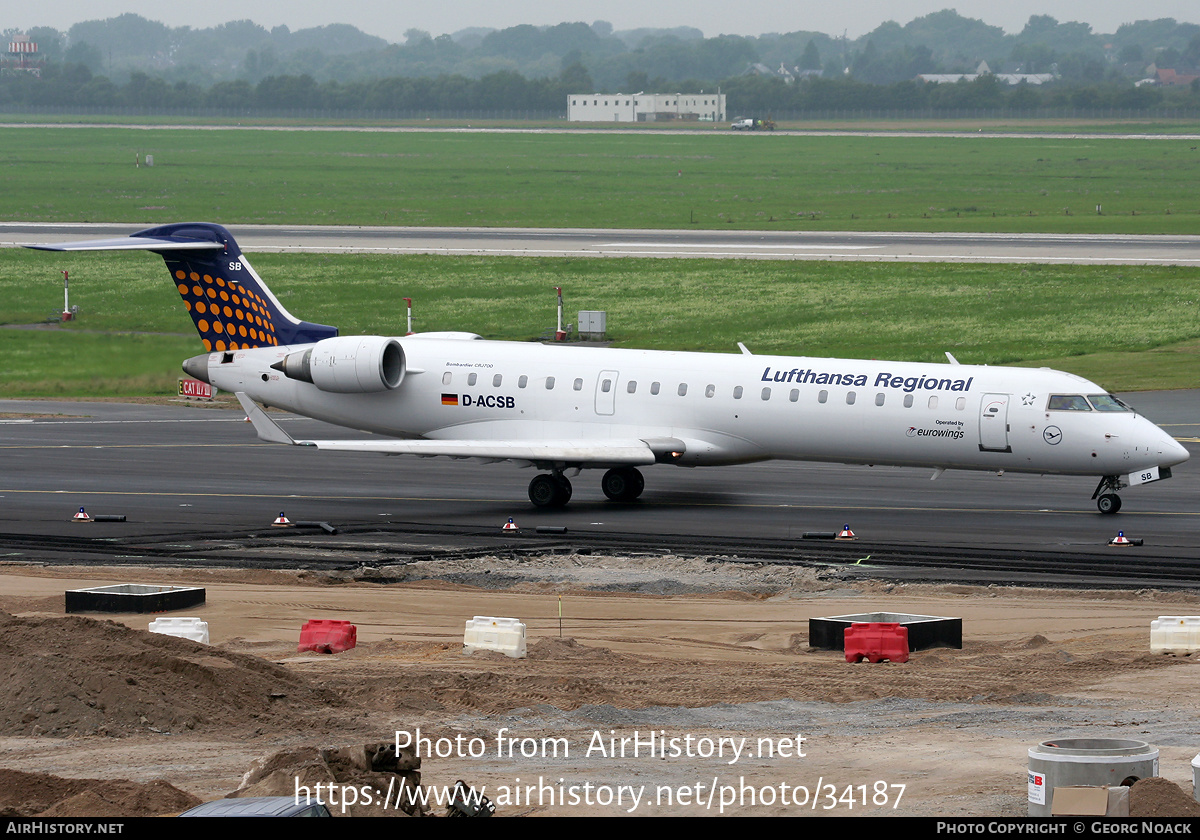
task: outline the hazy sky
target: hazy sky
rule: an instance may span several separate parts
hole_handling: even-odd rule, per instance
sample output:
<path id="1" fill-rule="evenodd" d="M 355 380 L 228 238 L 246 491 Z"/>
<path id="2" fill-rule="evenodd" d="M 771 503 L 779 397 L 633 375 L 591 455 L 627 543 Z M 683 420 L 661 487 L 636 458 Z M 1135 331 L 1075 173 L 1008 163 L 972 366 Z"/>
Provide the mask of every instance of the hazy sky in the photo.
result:
<path id="1" fill-rule="evenodd" d="M 233 20 L 249 19 L 268 28 L 283 24 L 293 29 L 345 22 L 391 41 L 402 41 L 405 30 L 416 27 L 438 35 L 471 26 L 502 28 L 519 24 L 545 25 L 563 22 L 607 20 L 618 30 L 645 27 L 695 26 L 711 37 L 720 34 L 758 35 L 763 33 L 807 30 L 858 37 L 889 19 L 901 24 L 944 7 L 1017 33 L 1032 14 L 1048 14 L 1062 21 L 1081 21 L 1091 24 L 1094 32 L 1111 33 L 1124 22 L 1167 17 L 1200 24 L 1200 11 L 1195 0 L 1142 0 L 1133 3 L 1110 0 L 845 0 L 838 2 L 788 2 L 784 0 L 577 0 L 514 0 L 506 4 L 488 0 L 445 0 L 439 3 L 409 3 L 392 0 L 260 0 L 207 0 L 203 3 L 164 3 L 159 0 L 43 0 L 37 3 L 10 4 L 0 15 L 0 31 L 47 25 L 64 31 L 80 20 L 102 19 L 129 12 L 170 25 L 203 28 Z"/>

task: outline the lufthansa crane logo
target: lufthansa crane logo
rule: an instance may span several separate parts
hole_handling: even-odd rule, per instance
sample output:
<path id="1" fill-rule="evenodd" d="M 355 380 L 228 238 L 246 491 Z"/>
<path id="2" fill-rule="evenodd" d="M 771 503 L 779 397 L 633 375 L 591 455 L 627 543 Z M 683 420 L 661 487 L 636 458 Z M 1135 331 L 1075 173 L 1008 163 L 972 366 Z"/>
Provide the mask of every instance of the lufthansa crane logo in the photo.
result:
<path id="1" fill-rule="evenodd" d="M 1062 431 L 1056 426 L 1047 426 L 1043 432 L 1043 438 L 1047 444 L 1056 445 L 1060 443 L 1062 439 Z"/>

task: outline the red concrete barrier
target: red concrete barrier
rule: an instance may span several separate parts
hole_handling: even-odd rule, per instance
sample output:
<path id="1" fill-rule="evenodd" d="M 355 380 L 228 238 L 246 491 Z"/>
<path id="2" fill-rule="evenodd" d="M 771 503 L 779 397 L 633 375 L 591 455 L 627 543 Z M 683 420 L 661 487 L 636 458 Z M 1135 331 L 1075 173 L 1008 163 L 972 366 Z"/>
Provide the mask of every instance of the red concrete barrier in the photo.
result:
<path id="1" fill-rule="evenodd" d="M 865 658 L 873 664 L 886 660 L 893 662 L 907 662 L 909 657 L 908 632 L 907 628 L 898 623 L 884 622 L 854 623 L 844 631 L 844 645 L 846 662 L 858 662 Z"/>

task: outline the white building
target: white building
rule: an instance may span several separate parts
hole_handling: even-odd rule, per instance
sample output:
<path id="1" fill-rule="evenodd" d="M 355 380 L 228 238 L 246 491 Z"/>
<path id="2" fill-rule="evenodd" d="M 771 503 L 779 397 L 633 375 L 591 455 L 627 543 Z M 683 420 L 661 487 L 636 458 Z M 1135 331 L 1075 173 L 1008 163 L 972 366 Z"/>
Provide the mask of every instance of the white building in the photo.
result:
<path id="1" fill-rule="evenodd" d="M 718 122 L 726 119 L 725 95 L 720 93 L 680 94 L 661 94 L 647 93 L 625 94 L 573 94 L 568 96 L 568 121 L 610 122 L 647 122 L 677 120 L 710 121 Z"/>

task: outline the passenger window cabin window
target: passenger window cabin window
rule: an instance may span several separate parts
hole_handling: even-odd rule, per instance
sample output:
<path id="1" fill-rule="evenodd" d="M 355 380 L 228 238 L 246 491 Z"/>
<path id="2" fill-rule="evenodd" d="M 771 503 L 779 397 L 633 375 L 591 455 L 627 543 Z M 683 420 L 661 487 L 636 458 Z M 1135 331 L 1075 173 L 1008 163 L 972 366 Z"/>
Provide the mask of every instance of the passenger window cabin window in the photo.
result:
<path id="1" fill-rule="evenodd" d="M 448 371 L 443 373 L 442 382 L 443 385 L 450 385 L 452 380 L 452 372 Z"/>
<path id="2" fill-rule="evenodd" d="M 763 387 L 761 394 L 761 399 L 764 401 L 769 401 L 771 394 L 771 387 Z"/>
<path id="3" fill-rule="evenodd" d="M 468 386 L 475 386 L 478 378 L 476 373 L 472 372 L 468 376 L 467 382 Z"/>
<path id="4" fill-rule="evenodd" d="M 791 389 L 789 396 L 789 400 L 794 403 L 798 401 L 799 395 L 799 389 Z"/>
<path id="5" fill-rule="evenodd" d="M 929 397 L 928 406 L 929 409 L 937 409 L 938 405 L 938 398 L 935 394 Z"/>
<path id="6" fill-rule="evenodd" d="M 687 390 L 688 387 L 686 383 L 680 383 L 677 391 L 679 396 L 686 396 Z"/>
<path id="7" fill-rule="evenodd" d="M 847 392 L 846 401 L 847 405 L 855 405 L 856 395 L 855 391 Z"/>
<path id="8" fill-rule="evenodd" d="M 493 378 L 493 387 L 497 388 L 501 386 L 502 380 L 502 374 L 495 374 Z"/>
<path id="9" fill-rule="evenodd" d="M 715 385 L 710 384 L 706 386 L 705 393 L 706 398 L 710 398 L 714 397 L 715 393 Z"/>
<path id="10" fill-rule="evenodd" d="M 650 391 L 652 395 L 658 395 L 660 390 L 660 382 L 652 382 L 650 387 Z"/>
<path id="11" fill-rule="evenodd" d="M 581 391 L 583 386 L 583 378 L 576 378 L 573 383 L 573 390 L 577 391 Z"/>
<path id="12" fill-rule="evenodd" d="M 604 393 L 609 393 L 612 387 L 612 379 L 604 379 L 601 384 L 601 391 Z"/>
<path id="13" fill-rule="evenodd" d="M 960 411 L 965 410 L 966 404 L 965 397 L 958 397 L 955 404 L 955 408 Z"/>
<path id="14" fill-rule="evenodd" d="M 885 393 L 881 392 L 876 394 L 875 402 L 876 406 L 883 406 L 885 402 Z"/>
<path id="15" fill-rule="evenodd" d="M 546 382 L 545 386 L 547 390 L 553 390 L 555 382 L 555 377 L 550 376 L 546 378 Z"/>
<path id="16" fill-rule="evenodd" d="M 743 395 L 743 386 L 736 386 L 733 391 L 733 396 L 735 400 L 740 400 Z"/>
<path id="17" fill-rule="evenodd" d="M 635 394 L 637 387 L 637 382 L 631 379 L 627 384 L 627 392 L 630 394 Z"/>
<path id="18" fill-rule="evenodd" d="M 827 403 L 829 391 L 825 390 L 821 390 L 818 395 L 818 403 L 823 404 Z"/>
<path id="19" fill-rule="evenodd" d="M 913 406 L 914 400 L 912 393 L 905 395 L 903 402 L 904 408 L 910 408 Z"/>
<path id="20" fill-rule="evenodd" d="M 528 375 L 521 375 L 518 380 L 518 388 L 523 389 L 527 387 L 528 381 Z"/>

